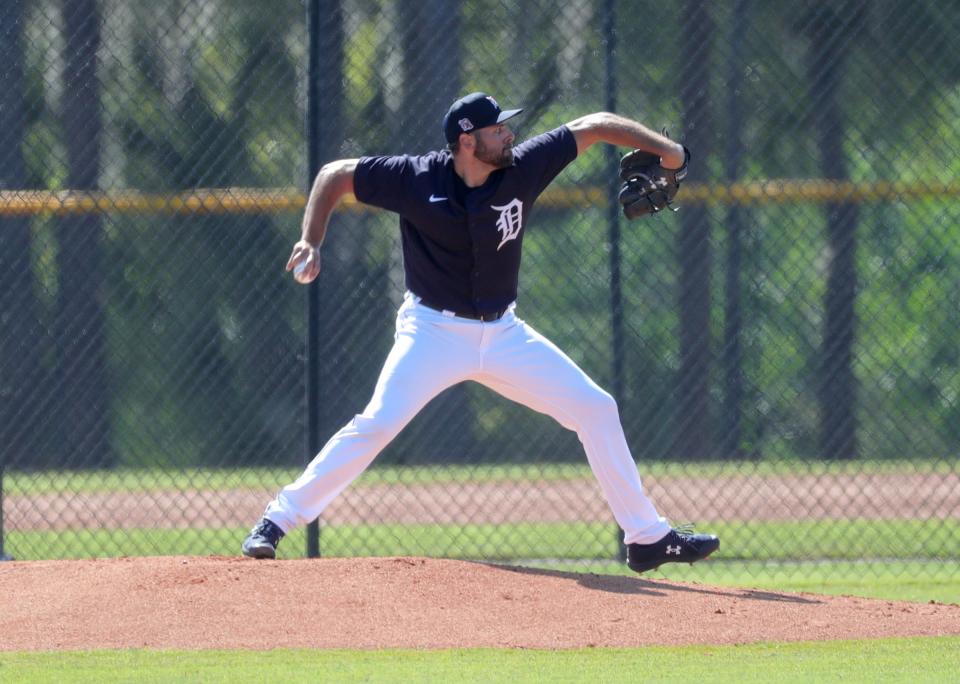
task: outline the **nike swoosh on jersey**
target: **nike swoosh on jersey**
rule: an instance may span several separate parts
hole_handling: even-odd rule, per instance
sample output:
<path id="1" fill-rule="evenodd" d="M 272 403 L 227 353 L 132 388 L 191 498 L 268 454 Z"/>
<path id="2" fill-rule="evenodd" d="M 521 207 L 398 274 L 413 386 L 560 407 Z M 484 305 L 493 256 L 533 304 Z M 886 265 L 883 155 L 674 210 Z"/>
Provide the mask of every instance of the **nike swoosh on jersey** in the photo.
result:
<path id="1" fill-rule="evenodd" d="M 429 198 L 429 202 L 432 203 L 436 203 L 440 202 L 445 201 L 449 198 L 446 197 L 436 196 L 432 194 L 431 194 Z"/>

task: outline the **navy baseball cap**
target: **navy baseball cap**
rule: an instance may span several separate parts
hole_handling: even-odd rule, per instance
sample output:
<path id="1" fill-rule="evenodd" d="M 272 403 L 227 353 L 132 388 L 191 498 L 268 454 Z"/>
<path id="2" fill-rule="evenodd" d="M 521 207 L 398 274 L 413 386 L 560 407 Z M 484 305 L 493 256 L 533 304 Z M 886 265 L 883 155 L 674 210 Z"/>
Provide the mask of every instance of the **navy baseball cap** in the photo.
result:
<path id="1" fill-rule="evenodd" d="M 502 110 L 494 98 L 482 92 L 475 92 L 464 96 L 454 102 L 450 107 L 443 120 L 443 128 L 445 137 L 448 143 L 454 143 L 459 139 L 459 135 L 477 129 L 504 122 L 522 112 L 522 109 Z"/>

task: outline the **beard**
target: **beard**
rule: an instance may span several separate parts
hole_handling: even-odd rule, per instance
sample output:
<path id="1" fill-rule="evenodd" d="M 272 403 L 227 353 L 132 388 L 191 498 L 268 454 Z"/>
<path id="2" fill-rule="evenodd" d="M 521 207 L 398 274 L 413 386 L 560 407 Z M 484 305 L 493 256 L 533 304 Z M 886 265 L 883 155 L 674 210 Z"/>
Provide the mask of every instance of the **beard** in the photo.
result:
<path id="1" fill-rule="evenodd" d="M 487 147 L 479 137 L 476 137 L 475 157 L 479 160 L 492 166 L 498 169 L 508 167 L 513 164 L 513 153 L 512 148 L 508 146 L 501 149 L 498 153 Z"/>

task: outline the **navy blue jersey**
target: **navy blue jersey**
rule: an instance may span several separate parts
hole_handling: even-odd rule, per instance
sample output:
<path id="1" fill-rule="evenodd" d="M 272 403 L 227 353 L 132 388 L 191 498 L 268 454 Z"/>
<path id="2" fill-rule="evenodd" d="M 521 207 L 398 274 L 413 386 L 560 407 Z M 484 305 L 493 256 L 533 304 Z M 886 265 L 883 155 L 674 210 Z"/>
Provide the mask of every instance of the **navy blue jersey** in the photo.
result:
<path id="1" fill-rule="evenodd" d="M 432 304 L 457 313 L 480 315 L 500 311 L 516 300 L 523 234 L 535 200 L 563 168 L 577 157 L 576 141 L 571 131 L 564 126 L 514 146 L 514 165 L 494 171 L 482 186 L 468 189 L 455 172 L 452 153 L 446 150 L 419 155 L 361 157 L 354 173 L 354 193 L 358 201 L 399 213 L 407 289 Z"/>

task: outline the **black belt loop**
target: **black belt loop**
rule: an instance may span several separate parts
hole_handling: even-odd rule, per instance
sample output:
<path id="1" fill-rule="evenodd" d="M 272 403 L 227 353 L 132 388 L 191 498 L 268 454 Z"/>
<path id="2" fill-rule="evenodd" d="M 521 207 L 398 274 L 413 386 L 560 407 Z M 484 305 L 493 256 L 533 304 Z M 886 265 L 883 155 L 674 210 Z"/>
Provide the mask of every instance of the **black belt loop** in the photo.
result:
<path id="1" fill-rule="evenodd" d="M 509 306 L 501 310 L 494 312 L 474 314 L 475 313 L 461 313 L 452 311 L 431 303 L 423 299 L 418 297 L 419 303 L 424 306 L 440 313 L 448 312 L 452 313 L 455 317 L 486 322 L 492 322 L 500 320 L 508 310 Z"/>
<path id="2" fill-rule="evenodd" d="M 491 322 L 500 320 L 506 312 L 506 309 L 504 309 L 499 311 L 486 314 L 480 314 L 475 317 L 475 319 L 485 322 Z"/>

